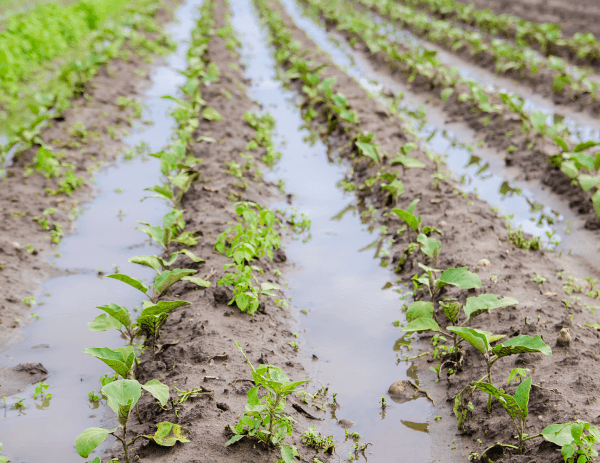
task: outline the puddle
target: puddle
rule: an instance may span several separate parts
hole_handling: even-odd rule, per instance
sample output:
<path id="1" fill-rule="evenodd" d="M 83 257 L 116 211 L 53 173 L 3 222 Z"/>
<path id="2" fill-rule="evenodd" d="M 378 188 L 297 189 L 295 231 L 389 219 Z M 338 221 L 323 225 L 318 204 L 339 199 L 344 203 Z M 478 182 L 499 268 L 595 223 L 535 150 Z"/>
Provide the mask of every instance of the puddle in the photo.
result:
<path id="1" fill-rule="evenodd" d="M 555 104 L 549 99 L 535 92 L 526 84 L 522 84 L 516 80 L 483 68 L 433 43 L 415 36 L 410 32 L 397 26 L 387 19 L 375 13 L 369 12 L 358 6 L 377 23 L 381 25 L 381 32 L 389 38 L 411 48 L 419 47 L 429 50 L 435 51 L 441 62 L 448 67 L 456 67 L 463 78 L 470 79 L 482 84 L 490 91 L 514 93 L 525 101 L 523 109 L 529 113 L 539 109 L 547 115 L 550 123 L 555 118 L 566 126 L 576 140 L 600 140 L 600 132 L 598 128 L 597 119 L 588 113 L 574 110 L 570 108 Z"/>
<path id="2" fill-rule="evenodd" d="M 422 112 L 425 116 L 423 125 L 418 129 L 425 146 L 435 153 L 445 155 L 448 168 L 459 178 L 464 178 L 463 190 L 467 192 L 475 192 L 491 206 L 499 208 L 501 214 L 512 214 L 512 224 L 535 236 L 539 236 L 548 241 L 548 234 L 553 234 L 552 239 L 562 242 L 558 250 L 572 251 L 591 268 L 599 270 L 598 263 L 597 236 L 583 228 L 584 220 L 570 208 L 565 198 L 542 188 L 539 182 L 527 182 L 515 179 L 523 173 L 515 168 L 507 168 L 495 149 L 484 146 L 471 151 L 454 140 L 460 140 L 474 146 L 478 139 L 476 133 L 464 123 L 446 123 L 447 116 L 441 107 L 429 104 L 427 94 L 414 94 L 401 82 L 387 74 L 377 71 L 365 55 L 352 49 L 339 35 L 328 33 L 322 25 L 303 15 L 303 11 L 294 0 L 280 0 L 287 12 L 298 26 L 304 30 L 331 57 L 333 62 L 348 73 L 366 90 L 379 97 L 386 105 L 390 102 L 381 96 L 382 89 L 390 89 L 396 94 L 406 94 L 403 104 L 412 112 Z M 554 224 L 547 223 L 554 220 Z"/>
<path id="3" fill-rule="evenodd" d="M 380 266 L 378 260 L 373 258 L 374 249 L 360 252 L 377 238 L 361 221 L 354 207 L 355 197 L 335 187 L 336 183 L 344 177 L 345 168 L 328 162 L 327 149 L 319 140 L 312 146 L 303 140 L 310 134 L 304 128 L 299 109 L 292 104 L 296 93 L 285 90 L 275 78 L 275 62 L 265 41 L 266 33 L 259 29 L 257 17 L 250 0 L 236 0 L 232 2 L 234 28 L 242 35 L 242 55 L 246 64 L 246 76 L 252 79 L 250 95 L 272 114 L 276 121 L 277 139 L 284 157 L 267 177 L 284 179 L 287 191 L 295 195 L 293 205 L 310 216 L 312 237 L 308 242 L 294 241 L 285 248 L 288 258 L 297 265 L 298 271 L 290 275 L 288 291 L 294 306 L 307 311 L 307 316 L 300 315 L 300 345 L 311 347 L 307 354 L 318 356 L 313 377 L 329 387 L 330 393 L 337 393 L 337 402 L 342 405 L 336 412 L 337 418 L 350 420 L 357 424 L 350 430 L 362 435 L 361 443 L 371 443 L 365 456 L 380 461 L 396 461 L 401 450 L 403 463 L 419 463 L 430 460 L 430 436 L 425 432 L 430 411 L 430 403 L 424 397 L 402 404 L 393 403 L 387 393 L 389 386 L 397 380 L 411 378 L 405 364 L 398 365 L 394 346 L 400 331 L 392 325 L 393 320 L 403 319 L 398 292 L 382 289 L 393 277 L 389 270 Z M 331 421 L 325 421 L 326 432 L 334 434 L 336 442 L 344 442 L 344 429 Z M 379 402 L 382 395 L 386 396 L 389 406 L 383 419 Z M 350 442 L 337 451 L 345 460 Z"/>
<path id="4" fill-rule="evenodd" d="M 106 365 L 82 352 L 85 347 L 122 347 L 123 341 L 116 332 L 90 332 L 86 324 L 100 313 L 94 306 L 115 302 L 130 308 L 141 305 L 139 292 L 117 281 L 96 276 L 99 268 L 108 274 L 117 264 L 120 271 L 144 279 L 151 279 L 153 271 L 127 262 L 130 257 L 140 254 L 153 254 L 161 251 L 146 242 L 146 235 L 135 228 L 140 220 L 158 224 L 168 209 L 163 203 L 151 200 L 139 202 L 148 193 L 143 190 L 160 182 L 159 160 L 138 157 L 131 161 L 121 161 L 97 174 L 98 197 L 85 206 L 85 212 L 77 222 L 77 234 L 64 238 L 57 251 L 63 255 L 56 260 L 55 266 L 76 271 L 75 274 L 49 280 L 43 284 L 42 296 L 35 299 L 44 304 L 32 309 L 40 318 L 23 328 L 23 339 L 5 351 L 0 359 L 0 367 L 13 367 L 27 362 L 40 363 L 48 370 L 49 393 L 53 395 L 47 407 L 42 407 L 42 400 L 33 401 L 34 385 L 15 395 L 24 398 L 26 407 L 21 414 L 10 406 L 18 400 L 14 395 L 6 399 L 7 408 L 0 422 L 0 442 L 4 442 L 4 451 L 13 463 L 45 463 L 52 460 L 67 463 L 82 463 L 75 450 L 75 438 L 85 429 L 91 427 L 110 427 L 115 423 L 104 418 L 105 406 L 96 409 L 88 401 L 88 391 L 99 389 L 99 377 L 110 370 Z M 185 78 L 177 72 L 186 68 L 187 41 L 194 26 L 201 0 L 189 0 L 177 10 L 178 24 L 169 27 L 169 32 L 178 45 L 176 51 L 167 57 L 166 64 L 153 69 L 151 87 L 145 93 L 146 112 L 143 119 L 153 121 L 153 125 L 136 131 L 125 141 L 133 147 L 144 141 L 154 153 L 169 144 L 174 122 L 168 115 L 169 101 L 160 97 L 177 93 L 177 86 L 185 83 Z"/>

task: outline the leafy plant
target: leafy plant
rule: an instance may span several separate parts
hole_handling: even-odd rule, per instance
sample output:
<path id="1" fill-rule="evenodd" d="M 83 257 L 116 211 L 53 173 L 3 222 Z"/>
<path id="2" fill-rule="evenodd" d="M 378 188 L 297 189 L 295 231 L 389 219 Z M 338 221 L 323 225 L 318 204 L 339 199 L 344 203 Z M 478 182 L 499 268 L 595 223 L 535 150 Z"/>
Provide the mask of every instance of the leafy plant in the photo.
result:
<path id="1" fill-rule="evenodd" d="M 240 343 L 235 343 L 251 368 L 255 387 L 248 391 L 248 403 L 245 408 L 244 413 L 236 426 L 231 429 L 236 433 L 225 445 L 230 445 L 245 437 L 251 437 L 256 439 L 270 447 L 280 447 L 282 458 L 285 463 L 294 463 L 294 457 L 297 453 L 295 447 L 283 443 L 286 437 L 292 434 L 294 420 L 284 413 L 287 397 L 291 394 L 298 391 L 299 386 L 308 382 L 310 380 L 290 381 L 280 368 L 270 365 L 260 365 L 257 369 L 253 366 L 241 348 Z M 258 395 L 262 387 L 266 393 L 262 398 Z"/>
<path id="2" fill-rule="evenodd" d="M 110 434 L 122 443 L 126 463 L 130 463 L 129 454 L 129 448 L 137 439 L 142 438 L 153 440 L 157 445 L 170 447 L 179 442 L 185 443 L 189 442 L 180 426 L 169 422 L 162 422 L 157 424 L 157 431 L 153 436 L 145 435 L 138 435 L 129 441 L 127 435 L 127 426 L 131 412 L 137 404 L 143 391 L 150 393 L 162 406 L 166 406 L 169 396 L 169 388 L 154 378 L 143 385 L 135 380 L 120 380 L 109 383 L 101 388 L 101 394 L 105 397 L 110 408 L 114 411 L 118 418 L 119 426 L 113 429 L 95 428 L 90 428 L 82 432 L 76 439 L 76 449 L 79 455 L 86 459 Z M 121 431 L 120 435 L 116 432 L 119 428 Z"/>
<path id="3" fill-rule="evenodd" d="M 544 439 L 561 447 L 561 453 L 564 459 L 565 463 L 583 463 L 595 460 L 598 455 L 597 451 L 593 450 L 593 445 L 600 440 L 600 431 L 589 423 L 579 420 L 575 422 L 563 424 L 552 424 L 546 427 L 541 433 Z"/>
<path id="4" fill-rule="evenodd" d="M 324 453 L 330 453 L 334 450 L 336 445 L 333 441 L 333 435 L 323 436 L 316 430 L 315 426 L 311 426 L 301 435 L 301 439 L 304 444 L 317 450 L 317 452 L 321 451 Z"/>

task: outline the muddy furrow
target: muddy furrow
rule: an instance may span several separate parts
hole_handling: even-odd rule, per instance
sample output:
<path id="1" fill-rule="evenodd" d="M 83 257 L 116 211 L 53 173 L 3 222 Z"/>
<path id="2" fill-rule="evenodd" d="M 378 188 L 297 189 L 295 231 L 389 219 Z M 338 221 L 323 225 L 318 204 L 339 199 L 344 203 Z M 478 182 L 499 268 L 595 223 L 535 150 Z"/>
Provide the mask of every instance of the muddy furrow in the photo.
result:
<path id="1" fill-rule="evenodd" d="M 594 399 L 576 385 L 596 380 L 593 366 L 599 357 L 598 337 L 594 328 L 584 326 L 584 322 L 592 322 L 596 316 L 566 297 L 563 285 L 568 286 L 566 274 L 582 280 L 586 273 L 575 259 L 565 256 L 560 257 L 540 251 L 520 249 L 512 243 L 501 219 L 490 212 L 488 206 L 473 196 L 455 196 L 452 181 L 439 176 L 435 163 L 422 153 L 410 153 L 426 164 L 422 169 L 414 168 L 405 173 L 402 169 L 375 165 L 365 156 L 358 156 L 354 128 L 341 120 L 333 131 L 323 131 L 331 117 L 327 105 L 312 106 L 320 114 L 314 125 L 316 131 L 321 132 L 333 155 L 348 160 L 352 165 L 346 181 L 356 183 L 360 203 L 373 206 L 380 213 L 390 209 L 390 194 L 380 181 L 367 181 L 377 177 L 377 171 L 397 172 L 404 185 L 404 193 L 398 199 L 398 206 L 405 209 L 414 198 L 418 198 L 417 211 L 423 218 L 423 223 L 439 227 L 444 234 L 439 238 L 443 247 L 436 267 L 443 269 L 465 265 L 478 274 L 482 282 L 481 289 L 469 290 L 469 296 L 495 292 L 518 299 L 519 304 L 504 310 L 480 316 L 470 326 L 512 336 L 518 334 L 539 335 L 555 349 L 553 356 L 529 355 L 508 358 L 498 363 L 496 377 L 504 379 L 515 365 L 526 366 L 533 370 L 534 387 L 530 400 L 530 416 L 528 433 L 540 432 L 547 424 L 581 418 L 590 422 L 598 413 Z M 333 66 L 326 56 L 318 53 L 316 44 L 294 25 L 278 3 L 271 1 L 260 2 L 263 16 L 272 11 L 278 12 L 301 45 L 299 52 L 307 52 L 306 59 L 312 60 L 311 66 L 327 65 L 320 78 L 335 77 L 334 91 L 343 93 L 350 108 L 357 113 L 359 133 L 372 133 L 380 153 L 393 153 L 411 141 L 411 137 L 398 122 L 390 123 L 390 115 L 373 100 L 346 74 Z M 486 447 L 498 441 L 511 442 L 514 431 L 503 409 L 496 402 L 489 416 L 485 411 L 486 395 L 475 393 L 472 399 L 475 409 L 467 413 L 467 420 L 462 431 L 464 438 L 458 450 L 464 457 L 479 448 L 478 439 Z M 420 357 L 416 362 L 420 370 L 421 386 L 435 391 L 435 395 L 448 397 L 448 401 L 435 402 L 443 420 L 452 420 L 451 399 L 463 386 L 485 374 L 485 366 L 476 350 L 467 347 L 465 364 L 446 387 L 443 383 L 434 387 L 427 358 Z M 378 223 L 387 227 L 383 237 L 392 241 L 390 251 L 391 263 L 397 264 L 410 240 L 405 234 L 400 236 L 395 232 L 402 224 L 394 215 L 377 214 Z M 557 449 L 533 439 L 525 445 L 525 455 L 552 461 L 562 459 Z M 401 275 L 408 278 L 419 270 L 416 264 L 419 258 L 413 255 L 399 268 Z M 570 328 L 573 341 L 568 348 L 555 345 L 561 328 Z M 287 68 L 294 62 L 286 58 L 286 49 L 278 42 L 280 63 Z M 444 297 L 455 297 L 464 302 L 465 293 L 453 288 L 444 293 Z M 436 436 L 436 424 L 430 426 L 438 447 L 448 449 L 451 443 L 440 441 Z M 290 73 L 292 87 L 302 94 L 302 83 Z M 430 336 L 422 335 L 417 351 L 426 347 Z M 521 457 L 507 454 L 503 461 L 522 461 Z M 543 283 L 533 282 L 537 274 L 547 278 Z M 562 296 L 568 300 L 569 310 L 560 300 Z M 443 314 L 438 312 L 438 319 L 447 324 Z M 598 304 L 593 299 L 586 299 L 586 304 Z M 272 23 L 272 31 L 282 29 Z M 573 378 L 573 383 L 565 381 L 565 377 Z M 514 388 L 503 386 L 511 392 Z"/>
<path id="2" fill-rule="evenodd" d="M 353 45 L 355 49 L 363 52 L 381 72 L 388 72 L 393 76 L 408 84 L 410 91 L 418 93 L 432 93 L 442 99 L 442 106 L 448 117 L 448 122 L 460 121 L 468 124 L 471 129 L 481 134 L 483 140 L 489 147 L 505 153 L 505 162 L 507 166 L 517 166 L 531 179 L 536 179 L 551 187 L 553 191 L 570 198 L 570 205 L 578 214 L 583 214 L 588 228 L 595 229 L 599 220 L 593 208 L 593 201 L 600 207 L 600 190 L 585 192 L 557 167 L 553 168 L 547 161 L 554 151 L 553 142 L 542 136 L 523 133 L 522 129 L 529 117 L 522 109 L 522 105 L 516 108 L 508 95 L 502 95 L 503 101 L 495 94 L 487 92 L 485 97 L 481 97 L 481 88 L 478 84 L 460 79 L 449 87 L 443 83 L 449 70 L 415 64 L 412 55 L 406 58 L 402 48 L 388 52 L 371 50 L 372 43 L 368 44 L 362 32 L 354 30 L 354 26 L 350 27 L 348 22 L 342 24 L 336 19 L 341 5 L 335 2 L 312 2 L 310 14 L 325 15 L 325 24 L 332 29 L 336 27 L 343 37 Z M 480 96 L 475 98 L 468 97 L 471 92 Z"/>
<path id="3" fill-rule="evenodd" d="M 137 101 L 149 81 L 148 75 L 150 68 L 146 49 L 129 48 L 129 60 L 115 59 L 99 70 L 98 75 L 89 82 L 81 97 L 72 102 L 72 107 L 64 111 L 61 116 L 39 134 L 39 141 L 45 148 L 38 144 L 18 155 L 2 180 L 0 191 L 0 212 L 2 216 L 3 235 L 0 239 L 0 333 L 0 351 L 19 337 L 19 327 L 27 323 L 30 309 L 36 290 L 36 284 L 47 278 L 64 274 L 64 270 L 56 270 L 48 259 L 61 251 L 57 247 L 63 236 L 75 230 L 75 220 L 82 212 L 81 203 L 91 198 L 95 192 L 93 177 L 102 166 L 113 162 L 121 154 L 135 155 L 134 149 L 122 141 L 134 122 L 141 118 L 143 104 Z M 157 27 L 161 29 L 173 18 L 172 2 L 164 2 L 168 9 L 159 8 L 155 19 Z"/>

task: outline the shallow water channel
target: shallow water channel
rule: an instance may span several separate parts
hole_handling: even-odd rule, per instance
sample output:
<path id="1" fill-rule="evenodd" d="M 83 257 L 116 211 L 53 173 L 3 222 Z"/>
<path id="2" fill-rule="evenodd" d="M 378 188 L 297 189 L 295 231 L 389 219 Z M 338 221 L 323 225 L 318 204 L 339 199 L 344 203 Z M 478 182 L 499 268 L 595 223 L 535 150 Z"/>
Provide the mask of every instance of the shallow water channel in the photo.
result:
<path id="1" fill-rule="evenodd" d="M 436 154 L 444 154 L 449 169 L 459 178 L 464 179 L 463 189 L 468 192 L 474 192 L 491 206 L 498 207 L 502 214 L 511 214 L 513 225 L 535 236 L 540 236 L 547 241 L 547 232 L 555 234 L 552 239 L 562 241 L 558 250 L 564 250 L 580 257 L 587 267 L 600 271 L 596 235 L 583 228 L 584 220 L 568 206 L 568 199 L 543 188 L 539 182 L 516 180 L 523 173 L 516 169 L 507 168 L 502 157 L 493 149 L 483 146 L 472 151 L 453 142 L 457 140 L 475 147 L 478 139 L 477 134 L 463 122 L 446 123 L 447 116 L 440 106 L 431 104 L 426 93 L 414 94 L 400 81 L 376 69 L 364 54 L 353 49 L 337 34 L 327 32 L 322 25 L 303 15 L 303 9 L 293 0 L 280 0 L 284 7 L 295 23 L 309 35 L 331 58 L 336 65 L 343 69 L 368 91 L 379 97 L 384 104 L 388 103 L 381 95 L 382 89 L 390 89 L 396 94 L 404 94 L 403 107 L 414 112 L 421 108 L 425 115 L 423 126 L 419 128 L 424 144 Z"/>
<path id="2" fill-rule="evenodd" d="M 96 409 L 88 400 L 88 391 L 99 390 L 98 378 L 110 370 L 105 364 L 83 353 L 85 347 L 120 347 L 124 344 L 117 332 L 90 332 L 86 324 L 101 312 L 94 306 L 117 302 L 130 308 L 141 305 L 139 292 L 115 280 L 98 278 L 98 269 L 111 274 L 117 264 L 120 271 L 144 279 L 151 279 L 153 271 L 127 262 L 130 257 L 141 254 L 153 254 L 160 251 L 149 244 L 144 233 L 135 229 L 139 220 L 159 224 L 168 209 L 164 203 L 156 200 L 140 201 L 148 193 L 143 191 L 160 181 L 160 168 L 158 159 L 138 157 L 131 161 L 120 161 L 96 175 L 98 193 L 94 200 L 85 206 L 85 212 L 77 222 L 77 233 L 64 239 L 57 250 L 62 256 L 55 261 L 56 268 L 68 270 L 70 274 L 44 282 L 42 294 L 34 298 L 44 304 L 31 310 L 41 317 L 23 328 L 23 339 L 5 351 L 0 359 L 0 367 L 12 367 L 26 362 L 41 363 L 48 371 L 49 393 L 53 394 L 48 407 L 42 407 L 42 400 L 33 401 L 34 385 L 16 395 L 25 399 L 26 408 L 21 414 L 10 406 L 18 400 L 15 396 L 5 398 L 7 406 L 0 421 L 0 442 L 4 442 L 4 450 L 13 463 L 81 463 L 82 459 L 75 451 L 75 438 L 85 429 L 91 427 L 113 427 L 112 417 L 106 420 L 104 416 L 105 406 Z M 146 142 L 151 152 L 161 151 L 170 140 L 174 122 L 168 114 L 171 103 L 161 96 L 177 94 L 177 87 L 185 83 L 185 78 L 177 72 L 186 68 L 187 41 L 194 26 L 202 0 L 187 0 L 176 12 L 178 23 L 170 26 L 169 31 L 178 45 L 176 51 L 167 57 L 166 62 L 151 71 L 151 84 L 142 101 L 147 105 L 143 118 L 154 123 L 138 130 L 125 140 L 131 147 Z"/>
<path id="3" fill-rule="evenodd" d="M 364 438 L 360 441 L 372 443 L 365 455 L 374 461 L 401 461 L 407 463 L 428 461 L 430 454 L 430 437 L 427 432 L 431 404 L 424 398 L 402 404 L 393 403 L 382 419 L 379 401 L 394 381 L 411 378 L 418 381 L 414 372 L 409 372 L 405 364 L 398 365 L 394 346 L 401 333 L 391 323 L 403 317 L 401 296 L 394 290 L 381 290 L 386 284 L 395 280 L 394 275 L 373 258 L 373 250 L 359 251 L 378 238 L 362 222 L 354 207 L 355 197 L 335 187 L 347 168 L 329 162 L 325 145 L 319 141 L 312 146 L 303 140 L 309 135 L 303 124 L 299 110 L 294 104 L 294 93 L 284 89 L 275 78 L 275 64 L 250 0 L 233 0 L 233 27 L 242 34 L 242 53 L 246 66 L 246 76 L 253 79 L 249 95 L 273 115 L 283 157 L 269 177 L 283 179 L 286 184 L 286 192 L 294 194 L 293 205 L 310 216 L 312 237 L 308 242 L 294 241 L 286 247 L 287 256 L 298 268 L 290 275 L 288 292 L 295 307 L 309 311 L 306 316 L 300 315 L 301 346 L 309 346 L 307 362 L 313 353 L 320 359 L 314 363 L 314 378 L 329 386 L 330 393 L 335 392 L 341 407 L 336 413 L 337 419 L 349 419 L 357 424 L 353 429 Z M 344 430 L 330 420 L 325 425 L 335 436 L 337 442 L 344 442 Z M 347 459 L 347 451 L 340 448 L 340 456 Z"/>

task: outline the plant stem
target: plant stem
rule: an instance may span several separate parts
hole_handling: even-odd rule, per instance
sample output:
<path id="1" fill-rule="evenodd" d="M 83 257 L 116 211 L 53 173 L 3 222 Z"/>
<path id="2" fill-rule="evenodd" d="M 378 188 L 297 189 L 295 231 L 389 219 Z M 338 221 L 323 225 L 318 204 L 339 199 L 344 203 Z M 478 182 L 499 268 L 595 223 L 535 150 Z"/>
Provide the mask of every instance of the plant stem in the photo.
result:
<path id="1" fill-rule="evenodd" d="M 488 366 L 487 364 L 488 370 L 488 378 L 489 384 L 493 385 L 491 373 L 491 370 L 492 364 L 488 362 Z M 492 398 L 492 394 L 489 394 L 487 409 L 487 413 L 491 413 L 491 406 Z"/>
<path id="2" fill-rule="evenodd" d="M 128 446 L 126 440 L 127 424 L 126 422 L 123 426 L 123 435 L 122 442 L 125 454 L 125 457 L 126 463 L 130 463 L 128 452 Z"/>

